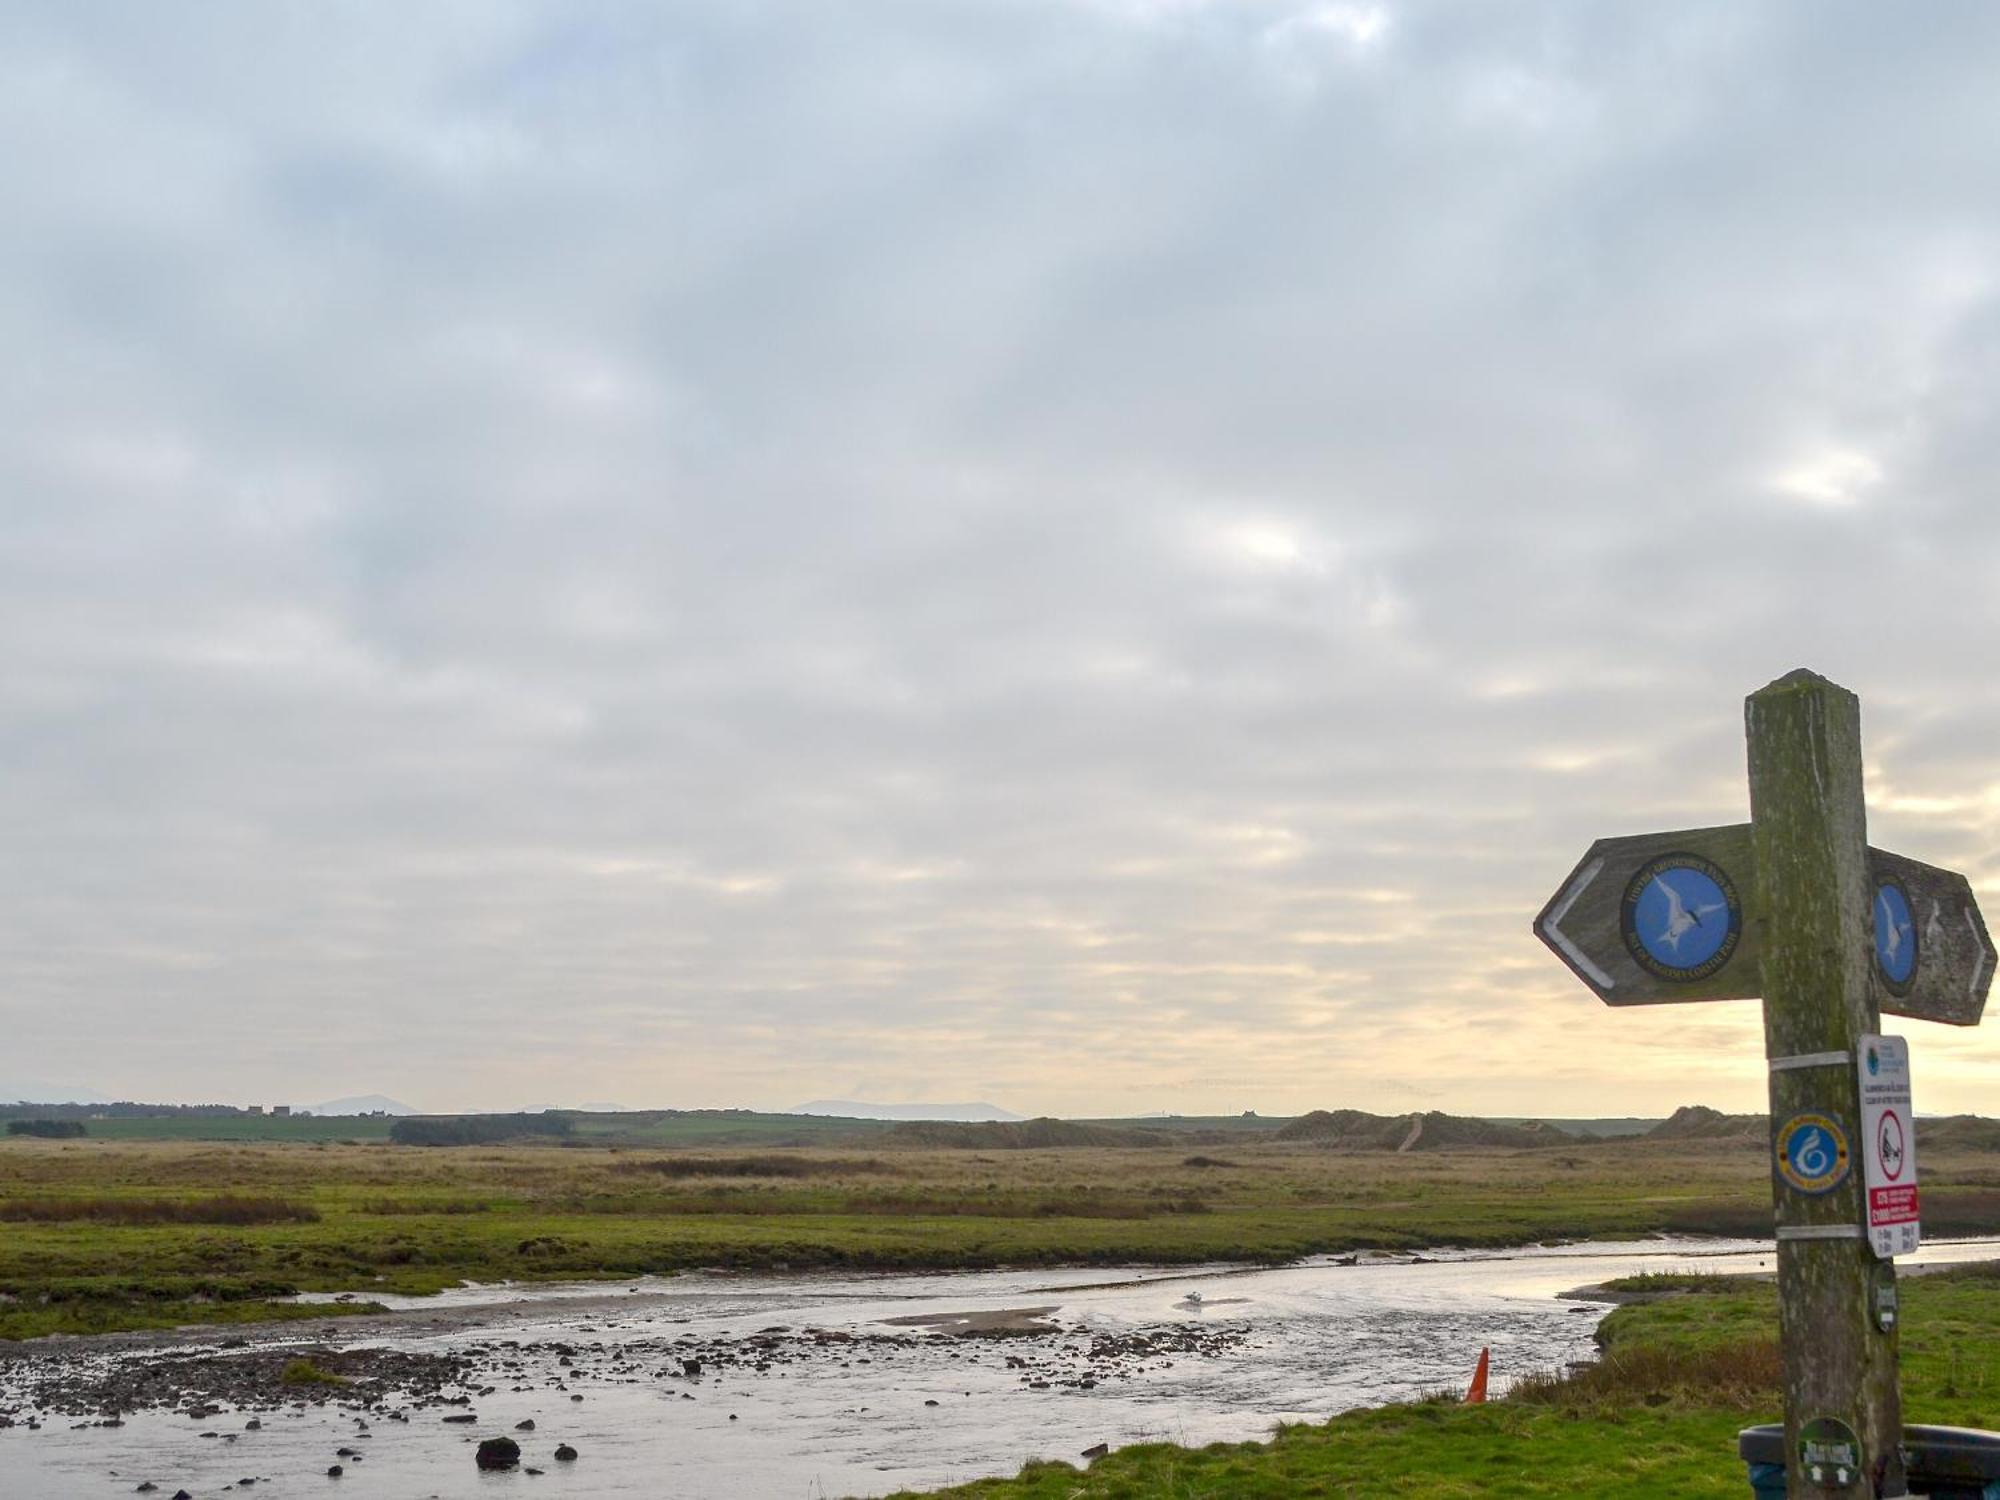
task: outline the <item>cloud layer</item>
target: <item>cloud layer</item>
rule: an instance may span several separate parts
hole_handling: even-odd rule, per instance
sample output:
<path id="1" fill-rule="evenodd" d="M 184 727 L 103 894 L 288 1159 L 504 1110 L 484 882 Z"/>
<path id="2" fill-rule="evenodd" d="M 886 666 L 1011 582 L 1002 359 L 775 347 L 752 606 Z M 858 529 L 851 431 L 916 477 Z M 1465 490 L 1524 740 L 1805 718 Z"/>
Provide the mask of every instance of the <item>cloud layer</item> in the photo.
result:
<path id="1" fill-rule="evenodd" d="M 836 5 L 513 4 L 431 8 L 0 6 L 0 664 L 0 1011 L 10 1068 L 146 1098 L 310 1097 L 375 1088 L 432 1108 L 560 1102 L 774 1106 L 813 1096 L 988 1098 L 1026 1112 L 1372 1107 L 1609 1114 L 1762 1098 L 1755 1007 L 1605 1012 L 1528 935 L 1529 918 L 1593 835 L 1744 817 L 1740 698 L 1803 663 L 1863 693 L 1875 842 L 1968 871 L 2000 910 L 2000 509 L 1992 501 L 2000 404 L 2000 119 L 1990 107 L 2000 14 L 1968 6 L 1905 21 L 1866 4 L 1650 8 L 1015 0 Z M 1922 1107 L 1968 1109 L 1989 1098 L 2000 1039 L 1913 1026 Z"/>

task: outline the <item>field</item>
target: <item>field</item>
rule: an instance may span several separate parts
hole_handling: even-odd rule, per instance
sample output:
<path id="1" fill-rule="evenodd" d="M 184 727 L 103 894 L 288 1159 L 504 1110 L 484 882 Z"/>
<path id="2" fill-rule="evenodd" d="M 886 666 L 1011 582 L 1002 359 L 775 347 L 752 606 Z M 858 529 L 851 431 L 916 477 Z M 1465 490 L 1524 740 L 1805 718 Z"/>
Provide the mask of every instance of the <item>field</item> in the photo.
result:
<path id="1" fill-rule="evenodd" d="M 1571 1500 L 1578 1496 L 1644 1500 L 1740 1500 L 1749 1490 L 1734 1444 L 1741 1427 L 1778 1419 L 1780 1408 L 1775 1289 L 1767 1284 L 1713 1283 L 1710 1289 L 1616 1309 L 1603 1325 L 1604 1360 L 1573 1378 L 1532 1381 L 1502 1401 L 1467 1407 L 1453 1397 L 1345 1414 L 1326 1423 L 1282 1428 L 1271 1443 L 1218 1445 L 1194 1451 L 1157 1443 L 1120 1450 L 1083 1468 L 1064 1463 L 1033 1463 L 1015 1479 L 983 1481 L 934 1494 L 930 1500 L 1254 1500 L 1393 1494 L 1411 1500 Z M 1906 1421 L 1989 1428 L 2000 1418 L 2000 1268 L 1984 1266 L 1903 1281 L 1902 1367 Z"/>
<path id="2" fill-rule="evenodd" d="M 1248 1136 L 1226 1145 L 998 1151 L 876 1149 L 865 1139 L 835 1148 L 645 1150 L 584 1145 L 438 1149 L 372 1145 L 0 1140 L 0 1338 L 295 1315 L 282 1298 L 297 1291 L 426 1293 L 467 1280 L 628 1276 L 693 1268 L 926 1268 L 1075 1263 L 1278 1261 L 1321 1251 L 1633 1236 L 1660 1230 L 1754 1232 L 1769 1221 L 1761 1151 L 1624 1141 L 1527 1151 L 1475 1150 L 1401 1155 L 1331 1151 Z M 1927 1162 L 1927 1221 L 1937 1233 L 2000 1228 L 2000 1167 L 1983 1155 Z"/>
<path id="3" fill-rule="evenodd" d="M 87 1126 L 90 1139 L 110 1141 L 264 1142 L 269 1143 L 387 1143 L 392 1120 L 384 1117 L 310 1116 L 183 1116 L 90 1119 Z"/>

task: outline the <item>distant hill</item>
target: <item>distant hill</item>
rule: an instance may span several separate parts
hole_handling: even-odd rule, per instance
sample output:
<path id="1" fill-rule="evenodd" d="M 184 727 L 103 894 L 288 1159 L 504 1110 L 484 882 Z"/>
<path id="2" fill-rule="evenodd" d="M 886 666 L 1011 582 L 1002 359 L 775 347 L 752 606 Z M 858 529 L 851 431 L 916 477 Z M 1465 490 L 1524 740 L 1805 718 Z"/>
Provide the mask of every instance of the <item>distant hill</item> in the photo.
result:
<path id="1" fill-rule="evenodd" d="M 1171 1143 L 1171 1138 L 1156 1130 L 1127 1129 L 1042 1118 L 1024 1121 L 978 1122 L 911 1121 L 893 1125 L 878 1138 L 883 1145 L 948 1149 L 1035 1149 L 1068 1147 L 1157 1146 Z"/>
<path id="2" fill-rule="evenodd" d="M 1399 1151 L 1474 1146 L 1529 1148 L 1569 1141 L 1574 1138 L 1539 1122 L 1511 1125 L 1431 1111 L 1401 1116 L 1382 1116 L 1347 1108 L 1335 1111 L 1315 1110 L 1276 1131 L 1275 1139 L 1340 1146 L 1353 1149 Z"/>
<path id="3" fill-rule="evenodd" d="M 1024 1117 L 986 1102 L 890 1104 L 845 1100 L 816 1100 L 796 1107 L 788 1112 L 797 1115 L 875 1120 L 910 1121 L 1001 1122 L 1021 1122 Z"/>
<path id="4" fill-rule="evenodd" d="M 2000 1152 L 2000 1120 L 1970 1115 L 1959 1115 L 1933 1119 L 1919 1118 L 1916 1125 L 1919 1152 L 1945 1150 Z"/>
<path id="5" fill-rule="evenodd" d="M 377 1094 L 342 1098 L 309 1106 L 309 1113 L 315 1116 L 361 1116 L 378 1113 L 396 1116 L 416 1115 L 422 1112 L 391 1098 Z"/>
<path id="6" fill-rule="evenodd" d="M 1760 1114 L 1730 1115 L 1699 1104 L 1677 1108 L 1673 1114 L 1646 1133 L 1646 1139 L 1665 1140 L 1744 1140 L 1765 1141 L 1769 1132 L 1767 1116 Z"/>
<path id="7" fill-rule="evenodd" d="M 1660 1123 L 1659 1117 L 1489 1117 L 1494 1124 L 1521 1125 L 1547 1125 L 1579 1139 L 1612 1139 L 1641 1136 Z"/>

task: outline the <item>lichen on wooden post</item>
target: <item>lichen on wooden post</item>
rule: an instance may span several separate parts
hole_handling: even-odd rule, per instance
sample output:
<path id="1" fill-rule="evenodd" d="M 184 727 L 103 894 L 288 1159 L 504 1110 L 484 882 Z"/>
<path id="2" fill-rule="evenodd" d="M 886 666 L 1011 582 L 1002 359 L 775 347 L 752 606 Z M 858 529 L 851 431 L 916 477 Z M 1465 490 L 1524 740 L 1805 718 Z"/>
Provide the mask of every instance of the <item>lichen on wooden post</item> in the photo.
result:
<path id="1" fill-rule="evenodd" d="M 1870 971 L 1872 955 L 1858 699 L 1817 674 L 1797 670 L 1751 695 L 1745 703 L 1757 893 L 1765 925 L 1760 959 L 1770 1104 L 1788 1467 L 1788 1497 L 1902 1496 L 1907 1489 L 1900 1449 L 1902 1427 L 1895 1333 L 1877 1330 L 1870 1316 L 1870 1278 L 1876 1263 L 1864 1238 L 1861 1172 L 1849 1169 L 1830 1186 L 1799 1185 L 1777 1167 L 1786 1130 L 1803 1117 L 1833 1122 L 1858 1164 L 1860 1105 L 1853 1055 L 1858 1038 L 1879 1029 Z M 1849 1485 L 1814 1479 L 1800 1460 L 1800 1433 L 1817 1418 L 1851 1427 L 1861 1447 L 1861 1468 Z"/>

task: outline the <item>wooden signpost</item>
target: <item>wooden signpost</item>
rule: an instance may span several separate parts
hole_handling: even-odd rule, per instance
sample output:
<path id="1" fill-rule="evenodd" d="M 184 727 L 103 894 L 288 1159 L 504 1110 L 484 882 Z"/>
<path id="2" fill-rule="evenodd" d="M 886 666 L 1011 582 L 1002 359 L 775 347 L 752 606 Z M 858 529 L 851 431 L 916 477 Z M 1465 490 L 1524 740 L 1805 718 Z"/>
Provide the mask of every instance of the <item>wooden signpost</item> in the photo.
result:
<path id="1" fill-rule="evenodd" d="M 1905 1496 L 1893 1262 L 1877 1255 L 1916 1246 L 1915 1124 L 1908 1116 L 1908 1054 L 1899 1039 L 1878 1037 L 1881 1012 L 1960 1025 L 1978 1024 L 1995 968 L 1995 951 L 1965 877 L 1866 846 L 1858 699 L 1812 672 L 1794 671 L 1746 700 L 1751 823 L 1597 841 L 1534 922 L 1537 935 L 1609 1005 L 1762 998 L 1768 1069 L 1784 1382 L 1788 1497 Z"/>

